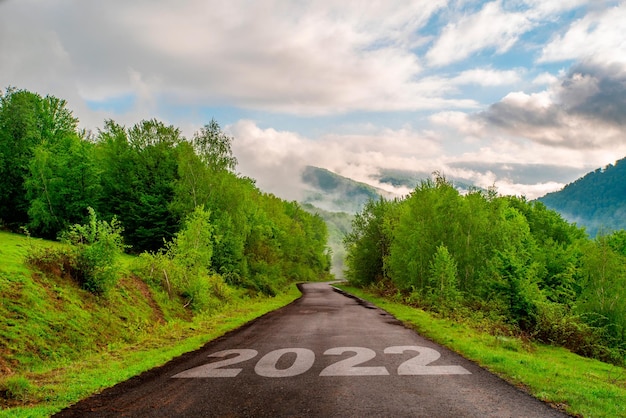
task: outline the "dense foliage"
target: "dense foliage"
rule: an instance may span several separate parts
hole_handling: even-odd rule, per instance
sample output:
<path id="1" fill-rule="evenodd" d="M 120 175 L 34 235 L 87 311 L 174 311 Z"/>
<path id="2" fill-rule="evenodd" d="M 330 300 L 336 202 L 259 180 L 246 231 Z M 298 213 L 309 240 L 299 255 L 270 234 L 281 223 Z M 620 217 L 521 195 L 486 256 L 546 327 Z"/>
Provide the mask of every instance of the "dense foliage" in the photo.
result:
<path id="1" fill-rule="evenodd" d="M 567 185 L 561 191 L 550 193 L 540 199 L 546 206 L 559 212 L 567 219 L 585 227 L 591 237 L 595 237 L 598 232 L 606 233 L 616 230 L 626 229 L 626 181 L 626 158 L 618 161 L 613 165 L 609 165 L 602 169 L 598 169 Z"/>
<path id="2" fill-rule="evenodd" d="M 145 253 L 136 271 L 148 274 L 148 279 L 177 291 L 192 307 L 199 308 L 209 305 L 206 296 L 227 295 L 226 285 L 274 295 L 289 280 L 312 280 L 328 275 L 330 267 L 330 254 L 326 246 L 327 232 L 325 222 L 317 215 L 304 211 L 298 203 L 285 201 L 259 190 L 253 180 L 235 174 L 237 162 L 231 151 L 232 141 L 213 120 L 188 139 L 175 127 L 156 120 L 144 120 L 129 128 L 108 119 L 95 135 L 77 129 L 78 122 L 63 100 L 9 87 L 0 97 L 0 226 L 15 231 L 25 227 L 34 236 L 49 238 L 69 237 L 70 243 L 81 246 L 78 264 L 84 267 L 82 285 L 96 292 L 104 292 L 114 281 L 100 265 L 107 259 L 111 239 L 123 238 L 118 247 L 137 254 Z M 64 256 L 58 254 L 60 265 Z"/>
<path id="3" fill-rule="evenodd" d="M 530 202 L 522 198 L 498 195 L 493 189 L 487 192 L 474 190 L 462 195 L 447 179 L 436 175 L 433 181 L 422 181 L 406 199 L 371 201 L 353 220 L 353 231 L 344 239 L 347 255 L 347 277 L 354 284 L 390 289 L 404 301 L 445 314 L 481 315 L 514 332 L 519 332 L 544 342 L 563 345 L 579 353 L 623 363 L 626 346 L 626 240 L 624 231 L 590 240 L 583 230 L 567 222 L 557 212 L 547 209 L 542 202 Z"/>

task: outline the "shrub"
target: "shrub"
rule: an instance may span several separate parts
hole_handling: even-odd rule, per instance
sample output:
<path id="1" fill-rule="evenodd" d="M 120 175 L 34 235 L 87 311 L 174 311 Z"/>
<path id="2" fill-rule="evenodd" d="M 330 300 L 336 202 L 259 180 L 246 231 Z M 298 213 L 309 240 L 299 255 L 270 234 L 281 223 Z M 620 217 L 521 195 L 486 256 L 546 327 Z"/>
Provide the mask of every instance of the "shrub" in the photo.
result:
<path id="1" fill-rule="evenodd" d="M 178 232 L 172 240 L 165 245 L 165 249 L 155 253 L 142 253 L 136 262 L 134 270 L 143 280 L 152 285 L 157 285 L 166 290 L 171 297 L 175 295 L 185 299 L 185 307 L 189 307 L 194 311 L 202 311 L 210 309 L 231 298 L 231 292 L 221 276 L 212 272 L 211 267 L 214 240 L 213 233 L 213 227 L 210 222 L 210 212 L 199 206 L 188 217 L 182 230 Z"/>
<path id="2" fill-rule="evenodd" d="M 46 274 L 51 276 L 71 278 L 84 288 L 95 294 L 104 294 L 116 284 L 118 277 L 117 257 L 122 253 L 123 247 L 121 234 L 122 230 L 118 222 L 114 218 L 111 223 L 97 220 L 96 214 L 92 208 L 88 208 L 89 212 L 89 223 L 85 225 L 74 225 L 61 235 L 61 240 L 68 246 L 55 248 L 47 247 L 42 248 L 33 246 L 28 250 L 25 260 L 26 264 L 36 268 Z"/>
<path id="3" fill-rule="evenodd" d="M 117 259 L 122 252 L 124 247 L 122 240 L 122 229 L 115 217 L 110 223 L 98 219 L 93 209 L 88 207 L 89 215 L 89 222 L 85 225 L 72 225 L 61 237 L 62 241 L 73 246 L 75 251 L 75 270 L 73 277 L 86 289 L 96 294 L 104 294 L 116 284 L 118 273 Z"/>
<path id="4" fill-rule="evenodd" d="M 74 249 L 70 247 L 61 248 L 41 247 L 33 247 L 28 249 L 25 259 L 26 264 L 37 269 L 45 274 L 49 276 L 70 278 L 73 279 L 78 276 L 77 268 L 76 253 Z"/>

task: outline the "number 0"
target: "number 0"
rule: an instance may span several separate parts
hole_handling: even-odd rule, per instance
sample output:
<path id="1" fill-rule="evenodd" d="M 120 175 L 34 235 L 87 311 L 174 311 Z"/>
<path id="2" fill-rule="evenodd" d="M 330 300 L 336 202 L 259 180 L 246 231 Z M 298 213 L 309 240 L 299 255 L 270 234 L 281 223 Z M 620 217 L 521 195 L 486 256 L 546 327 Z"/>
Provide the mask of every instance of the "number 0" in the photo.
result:
<path id="1" fill-rule="evenodd" d="M 257 374 L 264 377 L 290 377 L 302 374 L 309 370 L 313 366 L 315 359 L 315 355 L 313 351 L 303 348 L 286 348 L 272 351 L 268 353 L 259 360 L 254 369 Z M 296 357 L 292 365 L 285 369 L 277 369 L 277 363 L 282 356 L 288 353 L 295 353 Z"/>

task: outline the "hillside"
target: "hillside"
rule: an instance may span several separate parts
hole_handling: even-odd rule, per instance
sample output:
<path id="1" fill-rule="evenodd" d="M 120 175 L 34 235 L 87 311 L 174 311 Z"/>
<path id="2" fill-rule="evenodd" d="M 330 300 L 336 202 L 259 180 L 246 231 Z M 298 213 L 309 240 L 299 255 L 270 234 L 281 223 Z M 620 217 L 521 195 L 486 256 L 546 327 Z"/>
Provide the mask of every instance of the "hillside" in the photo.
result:
<path id="1" fill-rule="evenodd" d="M 380 183 L 389 184 L 395 187 L 404 187 L 412 190 L 423 181 L 432 178 L 433 174 L 427 172 L 410 170 L 388 169 L 381 169 L 378 176 L 375 179 L 379 181 Z M 456 178 L 445 176 L 453 185 L 455 189 L 464 192 L 476 187 L 476 186 Z"/>
<path id="2" fill-rule="evenodd" d="M 0 417 L 28 417 L 47 416 L 84 397 L 161 364 L 182 353 L 196 349 L 206 342 L 254 318 L 288 303 L 299 295 L 294 285 L 288 292 L 275 297 L 261 296 L 251 297 L 249 293 L 233 292 L 230 300 L 197 315 L 177 295 L 169 295 L 162 287 L 148 284 L 129 272 L 138 257 L 124 256 L 121 262 L 124 272 L 118 283 L 105 297 L 92 294 L 65 275 L 44 274 L 26 265 L 23 260 L 32 248 L 62 248 L 61 244 L 0 231 L 0 315 L 3 319 L 0 323 Z"/>
<path id="3" fill-rule="evenodd" d="M 356 213 L 360 211 L 368 200 L 378 200 L 380 196 L 391 197 L 388 192 L 337 174 L 325 169 L 311 166 L 307 166 L 302 174 L 302 181 L 308 189 L 302 203 L 307 203 L 328 211 Z"/>
<path id="4" fill-rule="evenodd" d="M 328 241 L 328 245 L 332 252 L 332 261 L 331 273 L 338 279 L 343 279 L 344 272 L 345 250 L 343 243 L 343 239 L 352 229 L 352 222 L 355 215 L 345 212 L 332 212 L 321 209 L 311 204 L 304 204 L 303 209 L 322 217 L 327 226 L 329 236 Z"/>
<path id="5" fill-rule="evenodd" d="M 550 193 L 538 200 L 544 203 L 548 208 L 556 210 L 567 220 L 576 223 L 580 226 L 584 226 L 590 236 L 595 237 L 599 231 L 607 232 L 626 228 L 626 157 L 613 164 L 589 173 L 572 183 L 564 187 L 561 191 Z"/>

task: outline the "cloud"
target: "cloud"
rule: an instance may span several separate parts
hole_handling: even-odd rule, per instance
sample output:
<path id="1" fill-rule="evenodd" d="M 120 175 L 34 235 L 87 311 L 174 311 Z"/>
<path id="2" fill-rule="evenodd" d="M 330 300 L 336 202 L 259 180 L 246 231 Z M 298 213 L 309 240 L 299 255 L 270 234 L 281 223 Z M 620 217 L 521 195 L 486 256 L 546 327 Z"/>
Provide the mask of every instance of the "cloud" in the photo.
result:
<path id="1" fill-rule="evenodd" d="M 522 195 L 532 199 L 562 188 L 564 184 L 597 167 L 619 158 L 620 149 L 609 153 L 602 150 L 583 152 L 572 148 L 555 154 L 552 146 L 504 137 L 486 142 L 483 137 L 489 135 L 485 126 L 478 124 L 471 116 L 456 112 L 438 114 L 432 122 L 455 126 L 477 135 L 481 132 L 484 136 L 477 139 L 471 150 L 455 155 L 446 154 L 443 150 L 445 143 L 454 143 L 459 136 L 451 133 L 444 137 L 406 128 L 396 130 L 364 127 L 362 134 L 328 135 L 317 138 L 307 138 L 291 132 L 260 128 L 254 121 L 242 120 L 226 128 L 235 138 L 233 149 L 238 159 L 240 173 L 255 178 L 260 188 L 289 199 L 302 199 L 307 187 L 301 182 L 301 174 L 306 164 L 322 167 L 344 176 L 369 184 L 400 196 L 405 195 L 410 189 L 379 182 L 381 169 L 403 170 L 422 173 L 429 173 L 438 170 L 450 178 L 486 188 L 496 185 L 500 193 Z"/>
<path id="2" fill-rule="evenodd" d="M 485 86 L 495 86 L 510 85 L 519 82 L 521 78 L 519 71 L 513 70 L 496 70 L 489 68 L 476 68 L 474 69 L 464 71 L 450 80 L 451 84 L 462 85 L 473 84 Z"/>
<path id="3" fill-rule="evenodd" d="M 515 136 L 560 148 L 588 149 L 618 145 L 622 143 L 626 129 L 626 65 L 614 64 L 602 66 L 588 63 L 573 66 L 567 74 L 545 91 L 528 94 L 521 92 L 510 93 L 499 102 L 492 105 L 486 110 L 478 114 L 477 118 L 493 128 Z"/>
<path id="4" fill-rule="evenodd" d="M 235 138 L 233 150 L 239 162 L 239 169 L 244 175 L 256 178 L 261 189 L 294 199 L 300 198 L 303 188 L 300 177 L 305 165 L 311 165 L 328 169 L 338 174 L 394 192 L 390 186 L 377 182 L 376 178 L 381 168 L 404 168 L 416 170 L 423 169 L 428 172 L 439 168 L 442 151 L 437 139 L 424 132 L 417 132 L 409 128 L 392 129 L 364 127 L 360 134 L 334 134 L 324 135 L 318 138 L 307 138 L 291 132 L 259 128 L 255 122 L 248 120 L 241 120 L 226 129 Z"/>
<path id="5" fill-rule="evenodd" d="M 622 3 L 612 8 L 600 8 L 589 13 L 572 23 L 565 34 L 555 36 L 542 50 L 538 62 L 555 62 L 571 60 L 576 61 L 613 62 L 626 63 L 626 39 L 623 34 L 623 24 L 626 20 L 626 3 Z M 598 3 L 606 5 L 607 1 Z"/>
<path id="6" fill-rule="evenodd" d="M 1 50 L 3 76 L 28 87 L 35 85 L 37 91 L 49 91 L 52 82 L 62 83 L 84 101 L 99 102 L 130 96 L 148 97 L 173 104 L 216 106 L 227 106 L 300 115 L 316 115 L 355 111 L 385 111 L 476 107 L 476 102 L 469 99 L 448 99 L 439 85 L 421 81 L 422 62 L 412 50 L 428 40 L 417 32 L 447 2 L 443 0 L 409 2 L 398 0 L 385 2 L 281 1 L 250 2 L 239 0 L 226 2 L 191 0 L 185 2 L 147 1 L 70 2 L 58 0 L 41 1 L 11 2 L 0 20 L 4 39 L 15 39 L 18 46 L 4 41 Z M 49 76 L 41 77 L 40 52 L 49 55 L 44 64 L 50 69 Z M 23 26 L 29 27 L 28 36 L 23 33 Z M 20 15 L 20 19 L 10 19 L 11 15 Z M 138 101 L 137 107 L 150 102 Z"/>
<path id="7" fill-rule="evenodd" d="M 468 57 L 475 52 L 488 48 L 493 48 L 498 53 L 506 52 L 516 43 L 520 35 L 532 28 L 533 24 L 525 14 L 520 12 L 510 12 L 503 10 L 500 1 L 494 1 L 485 4 L 483 8 L 477 13 L 462 16 L 457 20 L 447 25 L 426 55 L 426 59 L 431 66 L 441 66 L 460 61 Z"/>

